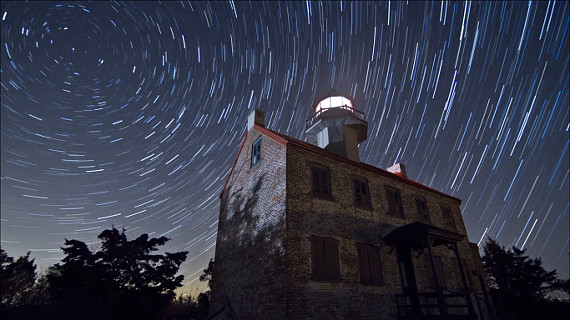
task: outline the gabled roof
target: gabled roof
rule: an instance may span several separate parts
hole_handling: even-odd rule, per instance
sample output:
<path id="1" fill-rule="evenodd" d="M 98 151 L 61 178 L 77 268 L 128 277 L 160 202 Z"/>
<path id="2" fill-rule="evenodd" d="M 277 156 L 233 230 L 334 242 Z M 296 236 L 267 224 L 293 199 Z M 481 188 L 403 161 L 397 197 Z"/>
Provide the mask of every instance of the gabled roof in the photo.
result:
<path id="1" fill-rule="evenodd" d="M 343 157 L 311 144 L 277 132 L 255 124 L 253 129 L 286 146 L 290 143 L 291 144 L 304 149 L 332 159 L 338 161 L 340 161 L 359 168 L 405 183 L 414 187 L 420 188 L 439 195 L 461 202 L 460 199 L 431 188 L 415 181 L 373 166 L 365 163 L 353 161 L 347 158 Z M 226 181 L 222 190 L 220 196 L 223 194 L 243 146 L 244 143 L 247 137 L 247 131 L 243 140 Z"/>
<path id="2" fill-rule="evenodd" d="M 223 187 L 220 193 L 219 197 L 221 198 L 224 192 L 235 167 L 235 166 L 240 155 L 244 144 L 247 138 L 248 132 L 246 131 L 239 148 L 231 168 L 229 172 Z"/>

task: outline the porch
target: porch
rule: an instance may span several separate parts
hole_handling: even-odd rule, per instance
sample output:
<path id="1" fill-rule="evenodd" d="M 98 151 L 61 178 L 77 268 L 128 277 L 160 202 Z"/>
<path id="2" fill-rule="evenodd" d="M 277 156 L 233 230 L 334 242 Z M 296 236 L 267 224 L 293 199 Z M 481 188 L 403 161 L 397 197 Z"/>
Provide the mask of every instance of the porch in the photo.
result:
<path id="1" fill-rule="evenodd" d="M 472 319 L 474 320 L 479 318 L 474 314 L 470 314 L 467 293 L 447 293 L 441 295 L 442 303 L 440 304 L 440 298 L 437 292 L 416 293 L 419 301 L 419 314 L 414 312 L 411 295 L 403 294 L 396 295 L 396 299 L 399 319 Z M 443 312 L 441 312 L 441 307 L 443 307 Z"/>
<path id="2" fill-rule="evenodd" d="M 482 299 L 470 289 L 467 283 L 467 272 L 462 265 L 457 243 L 464 239 L 463 235 L 419 222 L 415 222 L 395 228 L 383 237 L 384 242 L 396 250 L 397 254 L 403 292 L 395 296 L 397 305 L 398 319 L 483 319 L 480 304 Z M 444 283 L 443 273 L 437 274 L 434 260 L 433 249 L 442 245 L 454 253 L 454 260 L 459 270 L 462 288 L 454 292 L 448 291 L 439 284 Z M 429 292 L 419 292 L 412 260 L 412 251 L 427 254 L 429 271 L 433 280 L 434 291 Z"/>

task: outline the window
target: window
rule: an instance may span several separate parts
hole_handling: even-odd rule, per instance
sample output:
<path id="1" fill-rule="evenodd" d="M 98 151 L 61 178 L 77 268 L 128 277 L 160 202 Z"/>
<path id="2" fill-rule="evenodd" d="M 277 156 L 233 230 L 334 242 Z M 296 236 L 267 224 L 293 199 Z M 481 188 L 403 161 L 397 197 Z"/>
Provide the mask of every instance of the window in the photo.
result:
<path id="1" fill-rule="evenodd" d="M 321 238 L 313 236 L 311 239 L 312 243 L 312 255 L 311 259 L 312 267 L 312 276 L 313 280 L 340 280 L 340 268 L 339 264 L 338 241 L 334 239 L 326 238 Z"/>
<path id="2" fill-rule="evenodd" d="M 428 221 L 430 221 L 429 213 L 428 212 L 427 203 L 425 199 L 425 198 L 420 197 L 416 197 L 416 206 L 418 215 L 422 218 Z"/>
<path id="3" fill-rule="evenodd" d="M 362 244 L 356 244 L 359 264 L 360 276 L 361 283 L 365 284 L 374 285 L 382 285 L 383 281 L 379 251 L 378 247 L 370 245 Z"/>
<path id="4" fill-rule="evenodd" d="M 389 214 L 395 216 L 400 217 L 404 217 L 401 199 L 399 190 L 391 188 L 387 188 L 386 191 L 389 209 Z"/>
<path id="5" fill-rule="evenodd" d="M 251 167 L 253 167 L 260 161 L 261 157 L 261 137 L 260 137 L 252 144 L 251 163 Z"/>
<path id="6" fill-rule="evenodd" d="M 454 220 L 452 214 L 451 209 L 446 205 L 441 205 L 441 209 L 445 225 L 449 227 L 456 228 Z"/>
<path id="7" fill-rule="evenodd" d="M 327 198 L 331 198 L 331 189 L 330 174 L 330 170 L 326 167 L 314 166 L 311 168 L 312 184 L 312 190 L 314 195 Z"/>
<path id="8" fill-rule="evenodd" d="M 354 202 L 356 206 L 367 208 L 371 208 L 371 199 L 367 179 L 353 178 L 354 194 Z"/>

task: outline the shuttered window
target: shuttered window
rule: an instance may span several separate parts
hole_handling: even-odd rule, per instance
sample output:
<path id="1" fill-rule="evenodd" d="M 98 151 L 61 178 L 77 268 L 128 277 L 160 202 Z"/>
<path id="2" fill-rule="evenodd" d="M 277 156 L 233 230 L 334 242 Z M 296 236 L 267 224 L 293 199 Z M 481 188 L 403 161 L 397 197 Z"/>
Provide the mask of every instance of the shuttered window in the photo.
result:
<path id="1" fill-rule="evenodd" d="M 446 205 L 441 205 L 441 209 L 445 225 L 449 227 L 456 228 L 455 222 L 452 215 L 451 209 Z"/>
<path id="2" fill-rule="evenodd" d="M 360 274 L 361 283 L 371 285 L 382 285 L 383 281 L 380 257 L 378 247 L 370 245 L 362 244 L 356 244 Z"/>
<path id="3" fill-rule="evenodd" d="M 428 221 L 430 221 L 429 213 L 428 212 L 427 203 L 425 199 L 425 198 L 420 197 L 416 197 L 416 204 L 417 212 L 419 217 L 424 219 Z"/>
<path id="4" fill-rule="evenodd" d="M 260 137 L 252 144 L 251 162 L 251 166 L 252 168 L 259 162 L 261 158 L 261 137 Z"/>
<path id="5" fill-rule="evenodd" d="M 333 281 L 340 280 L 340 271 L 338 247 L 338 241 L 334 239 L 317 237 L 313 236 L 311 239 L 312 243 L 312 255 L 311 259 L 312 267 L 312 276 L 313 280 L 326 281 Z"/>
<path id="6" fill-rule="evenodd" d="M 394 216 L 401 217 L 403 218 L 404 216 L 401 199 L 400 192 L 398 189 L 388 188 L 386 188 L 387 202 L 388 202 L 389 210 L 389 214 Z"/>
<path id="7" fill-rule="evenodd" d="M 314 195 L 327 198 L 331 198 L 331 191 L 330 170 L 326 167 L 316 166 L 312 166 L 311 168 L 312 190 Z"/>
<path id="8" fill-rule="evenodd" d="M 371 209 L 371 199 L 368 185 L 368 181 L 365 179 L 357 178 L 353 178 L 354 199 L 354 203 L 356 206 Z"/>

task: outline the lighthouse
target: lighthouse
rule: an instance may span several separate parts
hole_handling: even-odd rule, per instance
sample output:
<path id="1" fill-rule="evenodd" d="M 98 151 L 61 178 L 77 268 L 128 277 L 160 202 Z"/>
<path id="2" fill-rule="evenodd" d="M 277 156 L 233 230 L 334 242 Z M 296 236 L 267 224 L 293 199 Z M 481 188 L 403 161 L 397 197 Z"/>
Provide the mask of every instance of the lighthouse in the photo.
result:
<path id="1" fill-rule="evenodd" d="M 364 113 L 355 109 L 352 100 L 344 96 L 336 95 L 329 95 L 317 103 L 314 107 L 315 112 L 311 118 L 306 121 L 306 141 L 321 148 L 354 161 L 360 162 L 358 144 L 367 139 L 367 133 L 368 125 L 365 119 Z"/>

